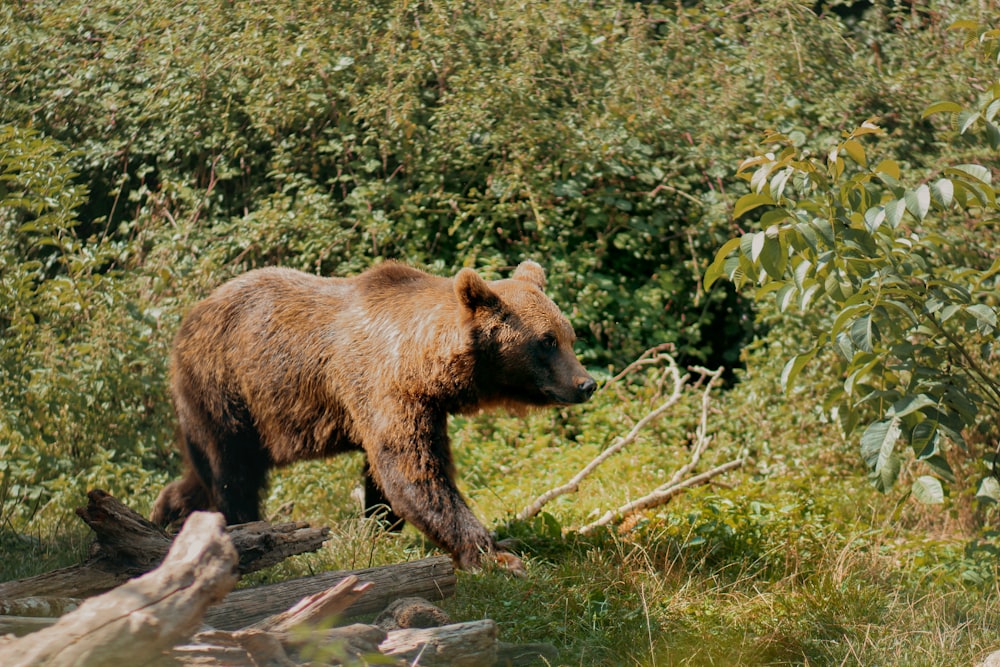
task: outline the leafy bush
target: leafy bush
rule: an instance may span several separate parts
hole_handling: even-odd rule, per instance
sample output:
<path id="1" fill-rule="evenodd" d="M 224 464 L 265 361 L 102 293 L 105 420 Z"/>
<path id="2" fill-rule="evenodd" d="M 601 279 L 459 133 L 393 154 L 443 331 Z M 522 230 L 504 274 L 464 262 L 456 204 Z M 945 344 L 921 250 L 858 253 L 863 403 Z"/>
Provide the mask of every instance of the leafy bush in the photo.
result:
<path id="1" fill-rule="evenodd" d="M 732 227 L 720 215 L 732 186 L 730 171 L 746 135 L 766 123 L 805 140 L 834 136 L 848 108 L 879 114 L 904 91 L 947 87 L 947 77 L 928 82 L 910 54 L 919 54 L 926 68 L 953 69 L 935 25 L 909 25 L 905 16 L 882 12 L 859 25 L 881 44 L 878 60 L 834 17 L 819 18 L 795 0 L 777 0 L 733 16 L 719 0 L 679 8 L 652 3 L 622 11 L 618 4 L 558 2 L 524 8 L 506 3 L 352 3 L 348 7 L 283 1 L 257 4 L 170 3 L 160 0 L 126 8 L 117 1 L 11 4 L 0 9 L 6 30 L 0 58 L 9 93 L 0 102 L 0 119 L 36 129 L 77 149 L 72 164 L 90 193 L 80 210 L 78 232 L 122 243 L 122 268 L 162 278 L 192 297 L 240 269 L 277 262 L 324 273 L 354 273 L 380 258 L 395 257 L 450 273 L 466 264 L 494 272 L 528 255 L 547 261 L 557 302 L 569 304 L 589 362 L 621 364 L 656 342 L 674 341 L 685 358 L 734 365 L 750 327 L 748 308 L 730 289 L 701 290 L 698 274 Z M 929 159 L 929 134 L 897 109 L 907 141 L 892 141 L 911 160 Z M 963 3 L 940 2 L 936 12 L 962 12 Z"/>
<path id="2" fill-rule="evenodd" d="M 706 285 L 725 275 L 740 286 L 756 285 L 755 298 L 774 295 L 778 309 L 810 328 L 812 341 L 806 349 L 786 361 L 781 380 L 789 391 L 804 365 L 830 346 L 839 353 L 831 370 L 845 381 L 827 394 L 825 408 L 835 407 L 847 435 L 862 429 L 861 453 L 879 490 L 889 489 L 899 476 L 903 460 L 896 446 L 902 438 L 922 465 L 911 492 L 923 502 L 943 502 L 942 480 L 955 481 L 946 453 L 946 440 L 968 449 L 964 429 L 980 428 L 995 438 L 1000 429 L 994 417 L 1000 409 L 1000 383 L 996 381 L 1000 259 L 996 255 L 998 202 L 991 169 L 978 163 L 956 163 L 929 175 L 910 176 L 896 159 L 873 160 L 861 138 L 884 133 L 871 119 L 845 135 L 823 157 L 813 157 L 790 137 L 775 132 L 763 138 L 764 149 L 739 167 L 752 190 L 735 203 L 734 217 L 761 210 L 760 229 L 725 243 L 705 275 Z M 968 152 L 984 142 L 983 157 L 1000 148 L 1000 80 L 995 79 L 970 111 L 951 101 L 931 104 L 924 115 L 948 112 Z M 967 21 L 955 24 L 993 62 L 1000 51 L 1000 32 Z M 1000 484 L 992 473 L 982 480 L 979 496 L 1000 500 Z M 985 460 L 992 472 L 998 451 L 970 451 Z"/>
<path id="3" fill-rule="evenodd" d="M 120 247 L 106 240 L 81 240 L 75 232 L 77 208 L 85 202 L 86 188 L 73 184 L 72 153 L 56 141 L 33 132 L 3 125 L 0 129 L 0 312 L 0 399 L 6 416 L 0 424 L 0 524 L 27 520 L 45 503 L 65 492 L 78 501 L 89 487 L 105 485 L 126 496 L 145 489 L 165 438 L 163 414 L 167 412 L 162 379 L 166 369 L 160 313 L 138 300 L 131 280 L 113 268 Z"/>

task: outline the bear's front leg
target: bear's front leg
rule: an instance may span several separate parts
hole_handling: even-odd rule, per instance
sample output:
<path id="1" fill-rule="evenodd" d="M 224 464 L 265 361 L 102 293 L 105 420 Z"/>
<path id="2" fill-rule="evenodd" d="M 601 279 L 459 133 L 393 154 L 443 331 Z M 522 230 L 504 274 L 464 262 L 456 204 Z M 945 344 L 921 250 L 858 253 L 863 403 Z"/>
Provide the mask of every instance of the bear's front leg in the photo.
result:
<path id="1" fill-rule="evenodd" d="M 450 450 L 446 432 L 443 428 L 430 435 L 425 433 L 420 437 L 401 439 L 384 439 L 367 452 L 372 474 L 395 513 L 415 526 L 429 538 L 451 554 L 460 568 L 470 570 L 480 568 L 485 561 L 495 560 L 501 567 L 521 575 L 524 571 L 523 562 L 515 555 L 499 549 L 493 537 L 471 511 L 454 483 Z"/>

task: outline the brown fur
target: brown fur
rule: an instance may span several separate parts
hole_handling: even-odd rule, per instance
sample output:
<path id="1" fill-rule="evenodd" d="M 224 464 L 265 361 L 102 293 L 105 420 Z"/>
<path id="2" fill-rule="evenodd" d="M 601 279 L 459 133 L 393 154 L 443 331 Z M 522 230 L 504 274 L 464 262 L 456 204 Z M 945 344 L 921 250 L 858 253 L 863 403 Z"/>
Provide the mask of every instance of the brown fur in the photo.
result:
<path id="1" fill-rule="evenodd" d="M 171 389 L 180 426 L 186 465 L 184 477 L 164 488 L 155 504 L 152 520 L 164 526 L 198 509 L 218 508 L 231 524 L 259 519 L 260 495 L 271 467 L 363 449 L 374 490 L 381 493 L 394 511 L 452 554 L 461 567 L 477 567 L 484 553 L 517 570 L 517 558 L 498 551 L 493 538 L 473 515 L 455 487 L 446 416 L 500 406 L 520 412 L 529 407 L 584 402 L 596 386 L 572 352 L 574 334 L 567 320 L 543 293 L 545 274 L 539 265 L 525 261 L 508 280 L 489 282 L 465 268 L 452 279 L 436 277 L 397 263 L 384 263 L 354 278 L 324 278 L 281 268 L 257 269 L 226 283 L 195 306 L 183 322 L 173 348 Z"/>

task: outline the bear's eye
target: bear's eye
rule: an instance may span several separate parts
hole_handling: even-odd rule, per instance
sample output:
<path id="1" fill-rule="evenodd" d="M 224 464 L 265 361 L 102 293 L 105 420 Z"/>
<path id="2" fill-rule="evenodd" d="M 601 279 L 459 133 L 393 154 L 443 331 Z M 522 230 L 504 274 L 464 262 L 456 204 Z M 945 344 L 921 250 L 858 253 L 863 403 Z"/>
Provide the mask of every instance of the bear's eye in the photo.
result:
<path id="1" fill-rule="evenodd" d="M 548 333 L 541 339 L 540 343 L 542 348 L 548 350 L 555 349 L 558 345 L 558 341 L 556 336 L 552 333 Z"/>

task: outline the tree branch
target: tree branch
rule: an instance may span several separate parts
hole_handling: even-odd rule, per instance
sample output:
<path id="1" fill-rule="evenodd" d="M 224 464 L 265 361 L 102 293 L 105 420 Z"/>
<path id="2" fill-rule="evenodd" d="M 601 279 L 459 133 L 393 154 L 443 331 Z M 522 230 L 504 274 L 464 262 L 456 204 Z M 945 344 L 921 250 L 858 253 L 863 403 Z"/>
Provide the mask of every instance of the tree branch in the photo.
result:
<path id="1" fill-rule="evenodd" d="M 690 375 L 681 376 L 674 360 L 667 355 L 663 355 L 669 362 L 664 374 L 669 374 L 673 380 L 673 389 L 669 397 L 657 408 L 638 421 L 626 436 L 618 438 L 565 484 L 547 491 L 515 516 L 520 520 L 527 520 L 537 515 L 545 504 L 558 497 L 578 490 L 580 482 L 590 475 L 601 464 L 616 453 L 635 441 L 642 429 L 657 419 L 668 409 L 678 402 L 682 394 L 683 388 Z"/>

